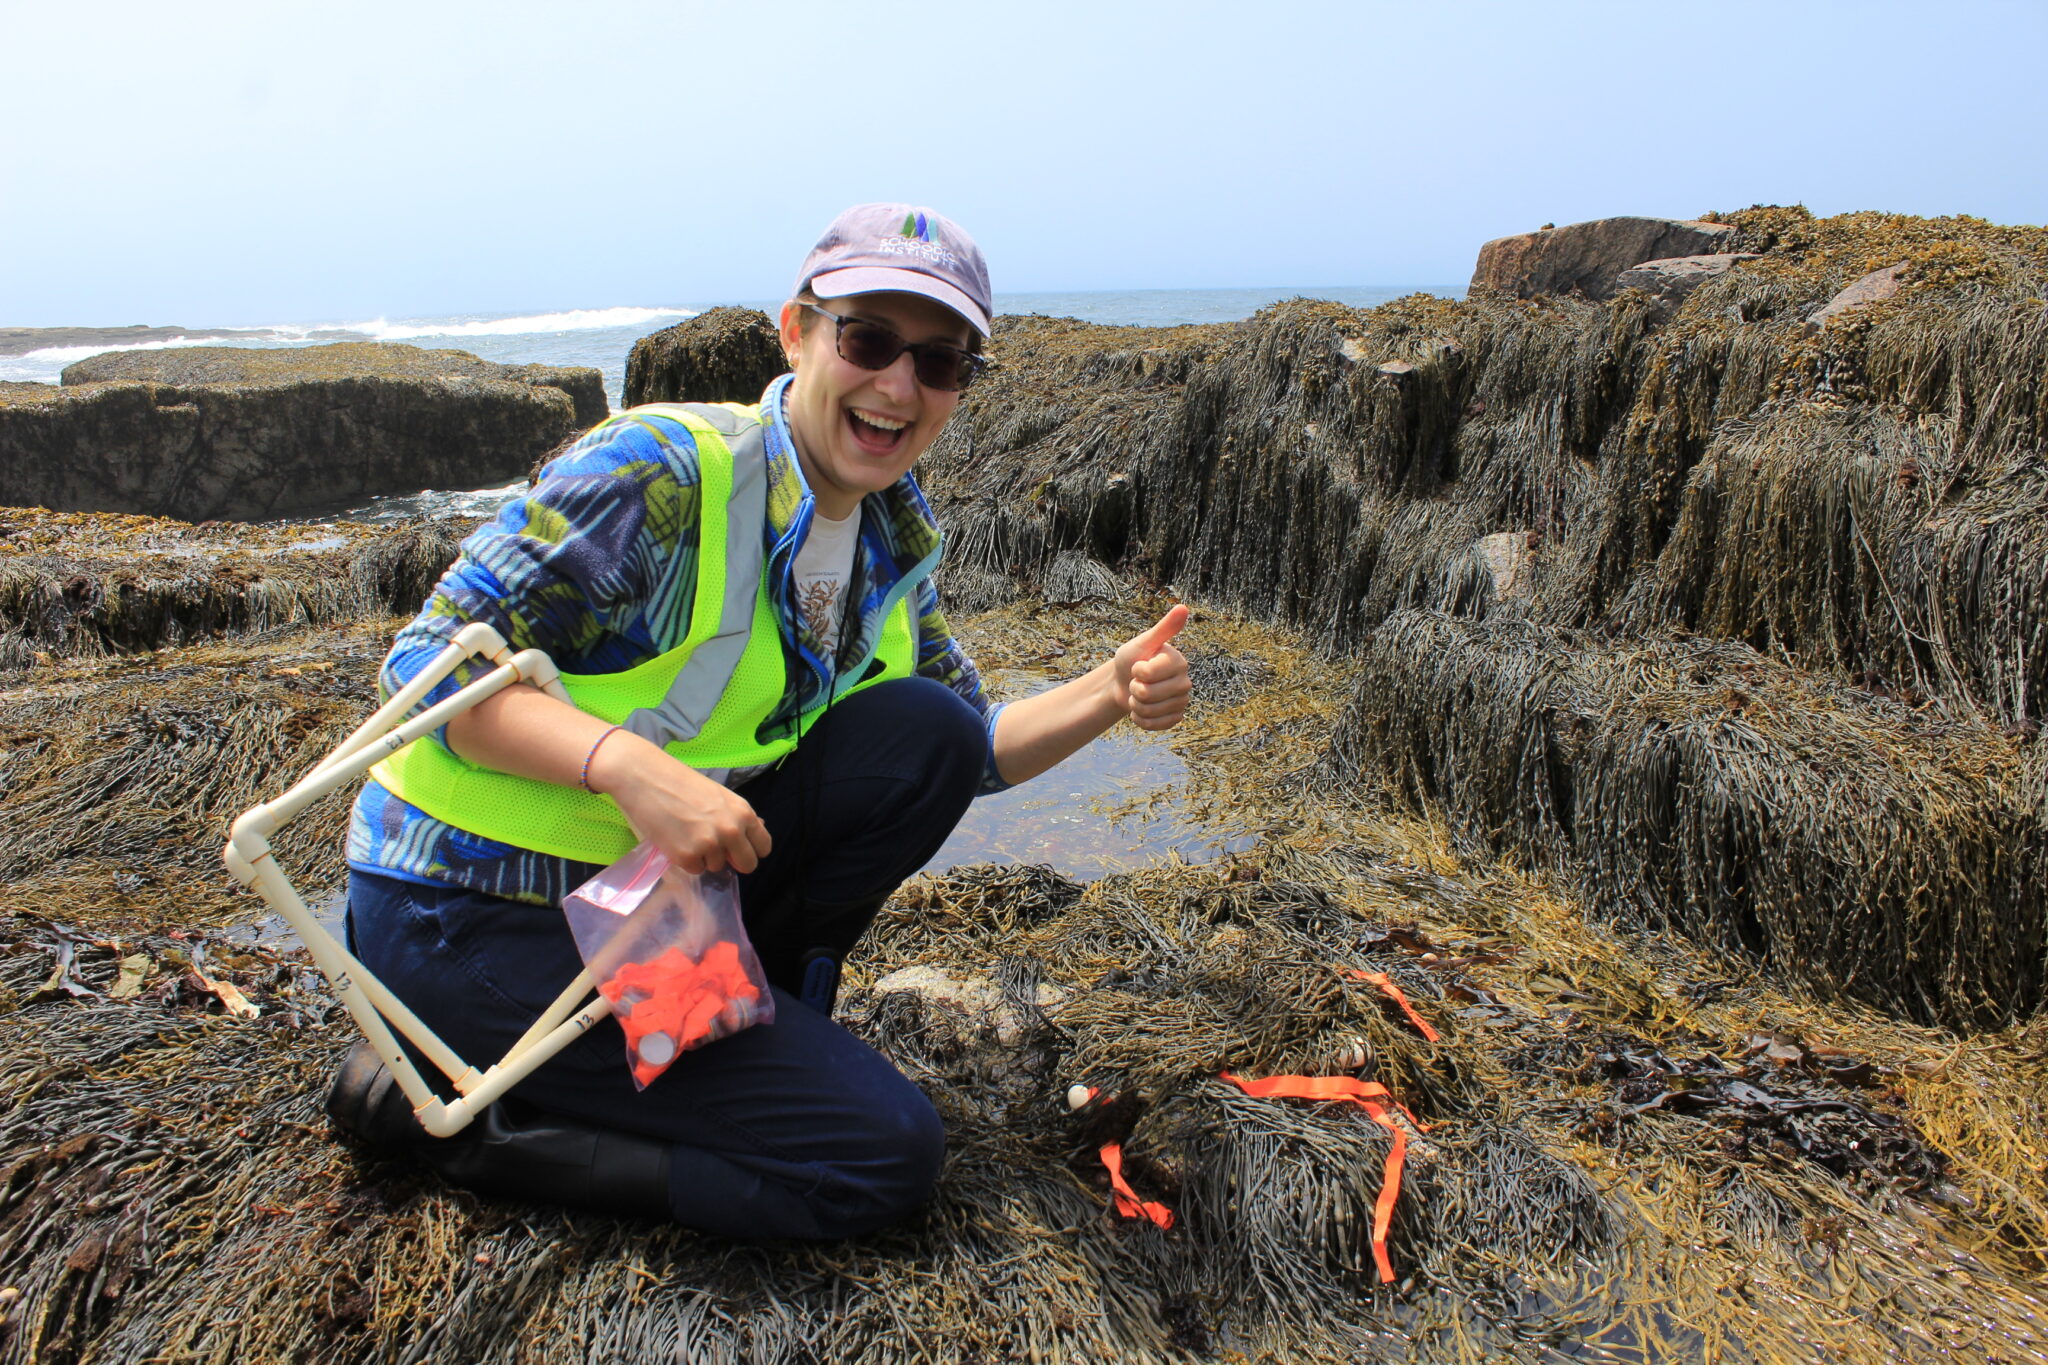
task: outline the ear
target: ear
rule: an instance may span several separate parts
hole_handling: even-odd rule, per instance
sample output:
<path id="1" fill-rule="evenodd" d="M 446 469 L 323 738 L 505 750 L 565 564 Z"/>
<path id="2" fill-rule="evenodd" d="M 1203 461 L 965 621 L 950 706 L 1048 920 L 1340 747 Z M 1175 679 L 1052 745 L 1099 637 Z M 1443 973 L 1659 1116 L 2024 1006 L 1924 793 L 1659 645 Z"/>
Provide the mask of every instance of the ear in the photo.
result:
<path id="1" fill-rule="evenodd" d="M 803 344 L 801 325 L 803 307 L 793 299 L 783 303 L 779 319 L 779 333 L 786 360 L 791 369 L 795 369 Z"/>

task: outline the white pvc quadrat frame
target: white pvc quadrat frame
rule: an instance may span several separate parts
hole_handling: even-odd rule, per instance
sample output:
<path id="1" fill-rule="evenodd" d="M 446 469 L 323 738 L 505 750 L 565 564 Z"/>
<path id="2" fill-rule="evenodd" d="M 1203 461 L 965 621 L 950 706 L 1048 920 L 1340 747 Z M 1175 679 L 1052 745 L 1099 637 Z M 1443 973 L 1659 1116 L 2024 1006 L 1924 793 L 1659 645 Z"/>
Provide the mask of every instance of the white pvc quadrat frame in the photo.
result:
<path id="1" fill-rule="evenodd" d="M 222 858 L 237 881 L 256 890 L 293 928 L 412 1105 L 427 1133 L 442 1138 L 460 1131 L 489 1105 L 613 1010 L 612 1001 L 597 993 L 589 970 L 582 971 L 498 1062 L 480 1072 L 446 1045 L 317 921 L 274 857 L 270 838 L 312 804 L 350 784 L 386 758 L 510 685 L 528 683 L 565 702 L 570 700 L 548 655 L 535 648 L 513 653 L 500 634 L 486 624 L 466 625 L 434 661 L 276 800 L 253 807 L 235 820 Z M 430 690 L 471 657 L 485 657 L 497 667 L 409 721 L 403 718 Z M 450 1079 L 459 1097 L 445 1102 L 435 1094 L 396 1039 L 394 1027 Z"/>

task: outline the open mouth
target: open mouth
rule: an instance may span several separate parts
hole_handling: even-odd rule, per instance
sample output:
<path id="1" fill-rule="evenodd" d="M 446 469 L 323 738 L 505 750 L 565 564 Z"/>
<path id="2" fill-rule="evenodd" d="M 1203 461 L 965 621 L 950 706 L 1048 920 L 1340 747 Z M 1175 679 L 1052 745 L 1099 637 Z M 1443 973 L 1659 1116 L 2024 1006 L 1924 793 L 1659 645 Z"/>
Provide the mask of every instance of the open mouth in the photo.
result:
<path id="1" fill-rule="evenodd" d="M 846 422 L 855 442 L 864 452 L 876 455 L 893 455 L 908 438 L 910 422 L 862 410 L 846 409 Z"/>

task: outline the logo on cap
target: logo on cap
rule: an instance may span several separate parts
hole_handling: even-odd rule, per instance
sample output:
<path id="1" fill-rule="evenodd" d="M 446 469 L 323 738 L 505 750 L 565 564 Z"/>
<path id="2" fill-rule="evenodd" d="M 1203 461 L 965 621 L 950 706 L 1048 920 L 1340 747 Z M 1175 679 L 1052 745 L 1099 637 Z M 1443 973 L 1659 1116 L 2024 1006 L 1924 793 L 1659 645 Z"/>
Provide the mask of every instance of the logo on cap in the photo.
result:
<path id="1" fill-rule="evenodd" d="M 885 254 L 911 256 L 934 266 L 950 268 L 959 265 L 958 257 L 940 241 L 936 225 L 925 213 L 913 211 L 907 214 L 899 230 L 893 235 L 885 235 L 876 242 L 877 251 Z"/>

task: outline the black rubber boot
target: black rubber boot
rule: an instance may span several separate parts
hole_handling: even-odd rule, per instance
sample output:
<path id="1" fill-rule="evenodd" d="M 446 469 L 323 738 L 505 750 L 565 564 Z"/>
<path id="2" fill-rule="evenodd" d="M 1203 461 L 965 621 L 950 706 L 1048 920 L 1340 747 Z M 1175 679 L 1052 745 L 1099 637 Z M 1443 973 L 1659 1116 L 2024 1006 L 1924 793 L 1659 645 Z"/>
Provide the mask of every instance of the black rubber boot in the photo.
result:
<path id="1" fill-rule="evenodd" d="M 428 1139 L 413 1149 L 414 1156 L 449 1181 L 482 1194 L 620 1216 L 666 1218 L 670 1209 L 670 1147 L 659 1140 L 599 1127 L 504 1100 L 494 1104 L 457 1135 L 443 1140 Z"/>
<path id="2" fill-rule="evenodd" d="M 663 1217 L 669 1209 L 669 1149 L 665 1143 L 537 1110 L 512 1098 L 494 1103 L 456 1135 L 442 1140 L 429 1136 L 412 1113 L 411 1104 L 369 1044 L 359 1040 L 345 1057 L 326 1102 L 333 1122 L 383 1156 L 409 1155 L 453 1183 L 483 1194 L 623 1216 Z"/>
<path id="3" fill-rule="evenodd" d="M 358 1040 L 345 1056 L 326 1101 L 326 1111 L 336 1125 L 381 1155 L 395 1155 L 429 1138 L 415 1117 L 411 1104 L 368 1041 Z"/>

